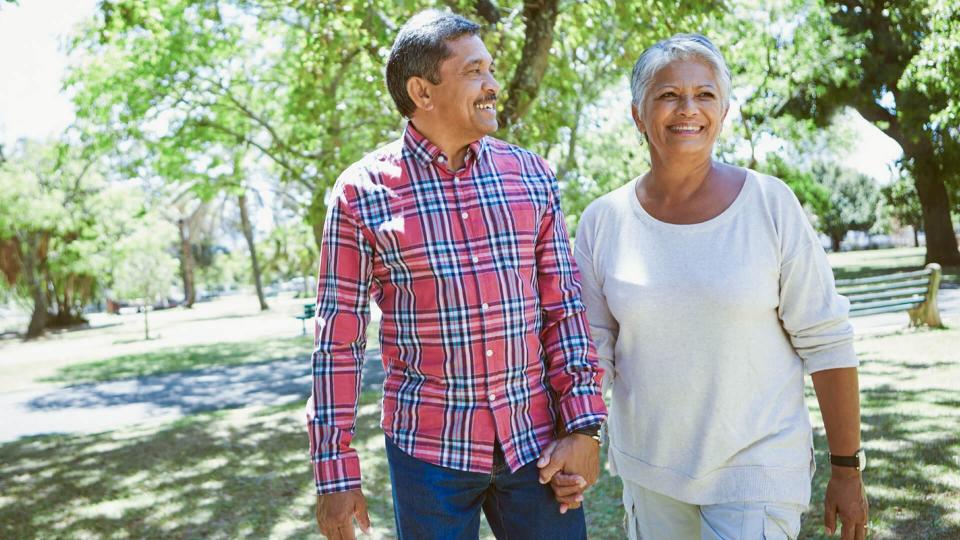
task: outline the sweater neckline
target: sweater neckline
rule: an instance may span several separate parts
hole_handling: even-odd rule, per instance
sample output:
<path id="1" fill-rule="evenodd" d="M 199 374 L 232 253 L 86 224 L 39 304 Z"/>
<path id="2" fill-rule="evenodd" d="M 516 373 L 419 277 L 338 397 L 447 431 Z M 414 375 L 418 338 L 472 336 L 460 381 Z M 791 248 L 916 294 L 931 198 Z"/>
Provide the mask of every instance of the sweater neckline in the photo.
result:
<path id="1" fill-rule="evenodd" d="M 732 219 L 744 205 L 754 189 L 756 181 L 753 170 L 747 169 L 744 183 L 733 202 L 717 216 L 701 222 L 689 224 L 678 224 L 662 221 L 649 214 L 643 207 L 636 194 L 637 186 L 643 175 L 637 177 L 629 184 L 629 195 L 634 213 L 641 221 L 662 229 L 675 232 L 692 233 L 705 231 L 724 224 Z"/>

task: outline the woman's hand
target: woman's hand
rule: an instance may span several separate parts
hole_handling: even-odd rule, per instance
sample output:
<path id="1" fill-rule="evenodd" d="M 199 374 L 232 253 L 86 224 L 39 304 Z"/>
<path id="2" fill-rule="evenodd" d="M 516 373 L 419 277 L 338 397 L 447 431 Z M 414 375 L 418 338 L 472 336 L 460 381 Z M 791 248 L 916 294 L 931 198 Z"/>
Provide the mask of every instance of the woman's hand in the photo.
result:
<path id="1" fill-rule="evenodd" d="M 838 515 L 842 524 L 840 540 L 862 540 L 866 538 L 866 533 L 869 508 L 860 472 L 856 469 L 833 466 L 830 479 L 827 486 L 824 502 L 824 523 L 827 534 L 832 536 L 836 530 Z"/>

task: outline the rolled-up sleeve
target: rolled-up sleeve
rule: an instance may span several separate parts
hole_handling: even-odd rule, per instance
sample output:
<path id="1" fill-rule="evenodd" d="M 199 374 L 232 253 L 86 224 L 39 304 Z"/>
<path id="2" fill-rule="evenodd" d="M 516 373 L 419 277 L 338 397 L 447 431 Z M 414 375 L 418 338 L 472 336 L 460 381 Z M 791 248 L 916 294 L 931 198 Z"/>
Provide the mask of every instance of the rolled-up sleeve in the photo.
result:
<path id="1" fill-rule="evenodd" d="M 550 174 L 550 204 L 541 223 L 536 249 L 539 294 L 543 313 L 543 326 L 541 340 L 547 360 L 549 381 L 559 398 L 561 415 L 565 429 L 569 432 L 605 420 L 607 411 L 602 398 L 601 387 L 602 375 L 591 340 L 584 308 L 581 299 L 581 289 L 559 200 L 559 192 L 556 179 Z"/>
<path id="2" fill-rule="evenodd" d="M 822 247 L 813 240 L 812 230 L 803 246 L 781 265 L 779 316 L 797 353 L 803 361 L 805 372 L 812 373 L 828 369 L 857 367 L 859 363 L 853 347 L 853 329 L 848 319 L 849 301 L 837 293 L 831 268 Z"/>

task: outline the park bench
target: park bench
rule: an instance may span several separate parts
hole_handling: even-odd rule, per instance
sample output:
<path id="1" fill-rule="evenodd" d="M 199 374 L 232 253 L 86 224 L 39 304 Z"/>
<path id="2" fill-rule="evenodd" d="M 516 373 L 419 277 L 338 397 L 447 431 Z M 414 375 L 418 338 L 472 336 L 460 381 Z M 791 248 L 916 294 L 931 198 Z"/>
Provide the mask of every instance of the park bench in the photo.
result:
<path id="1" fill-rule="evenodd" d="M 906 310 L 910 318 L 910 326 L 917 327 L 925 324 L 931 327 L 939 328 L 943 327 L 937 305 L 937 294 L 941 279 L 941 268 L 939 264 L 931 263 L 922 270 L 910 272 L 902 272 L 863 278 L 835 280 L 839 294 L 846 296 L 850 302 L 850 317 L 854 317 Z"/>
<path id="2" fill-rule="evenodd" d="M 302 335 L 306 335 L 305 321 L 311 319 L 315 316 L 316 307 L 316 303 L 309 303 L 303 305 L 303 313 L 294 317 L 302 321 Z"/>

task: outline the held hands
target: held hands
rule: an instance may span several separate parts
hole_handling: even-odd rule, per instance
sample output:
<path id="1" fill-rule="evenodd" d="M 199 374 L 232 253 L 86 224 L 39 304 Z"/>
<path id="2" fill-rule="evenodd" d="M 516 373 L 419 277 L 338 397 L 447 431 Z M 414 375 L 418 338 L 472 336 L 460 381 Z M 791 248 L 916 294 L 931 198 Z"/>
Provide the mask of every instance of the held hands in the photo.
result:
<path id="1" fill-rule="evenodd" d="M 364 496 L 359 488 L 354 490 L 318 495 L 316 517 L 320 532 L 329 540 L 355 540 L 353 520 L 354 516 L 364 533 L 369 535 L 371 525 L 367 510 L 367 504 Z"/>
<path id="2" fill-rule="evenodd" d="M 564 513 L 569 509 L 578 508 L 583 499 L 583 492 L 597 481 L 599 474 L 599 446 L 595 440 L 588 436 L 574 433 L 553 442 L 544 450 L 537 463 L 540 470 L 540 483 L 550 483 L 560 507 L 560 512 Z"/>
<path id="3" fill-rule="evenodd" d="M 827 534 L 832 536 L 836 530 L 838 514 L 842 525 L 840 540 L 865 540 L 869 508 L 863 485 L 860 471 L 850 468 L 841 468 L 834 466 L 826 490 L 824 502 L 824 523 Z"/>

